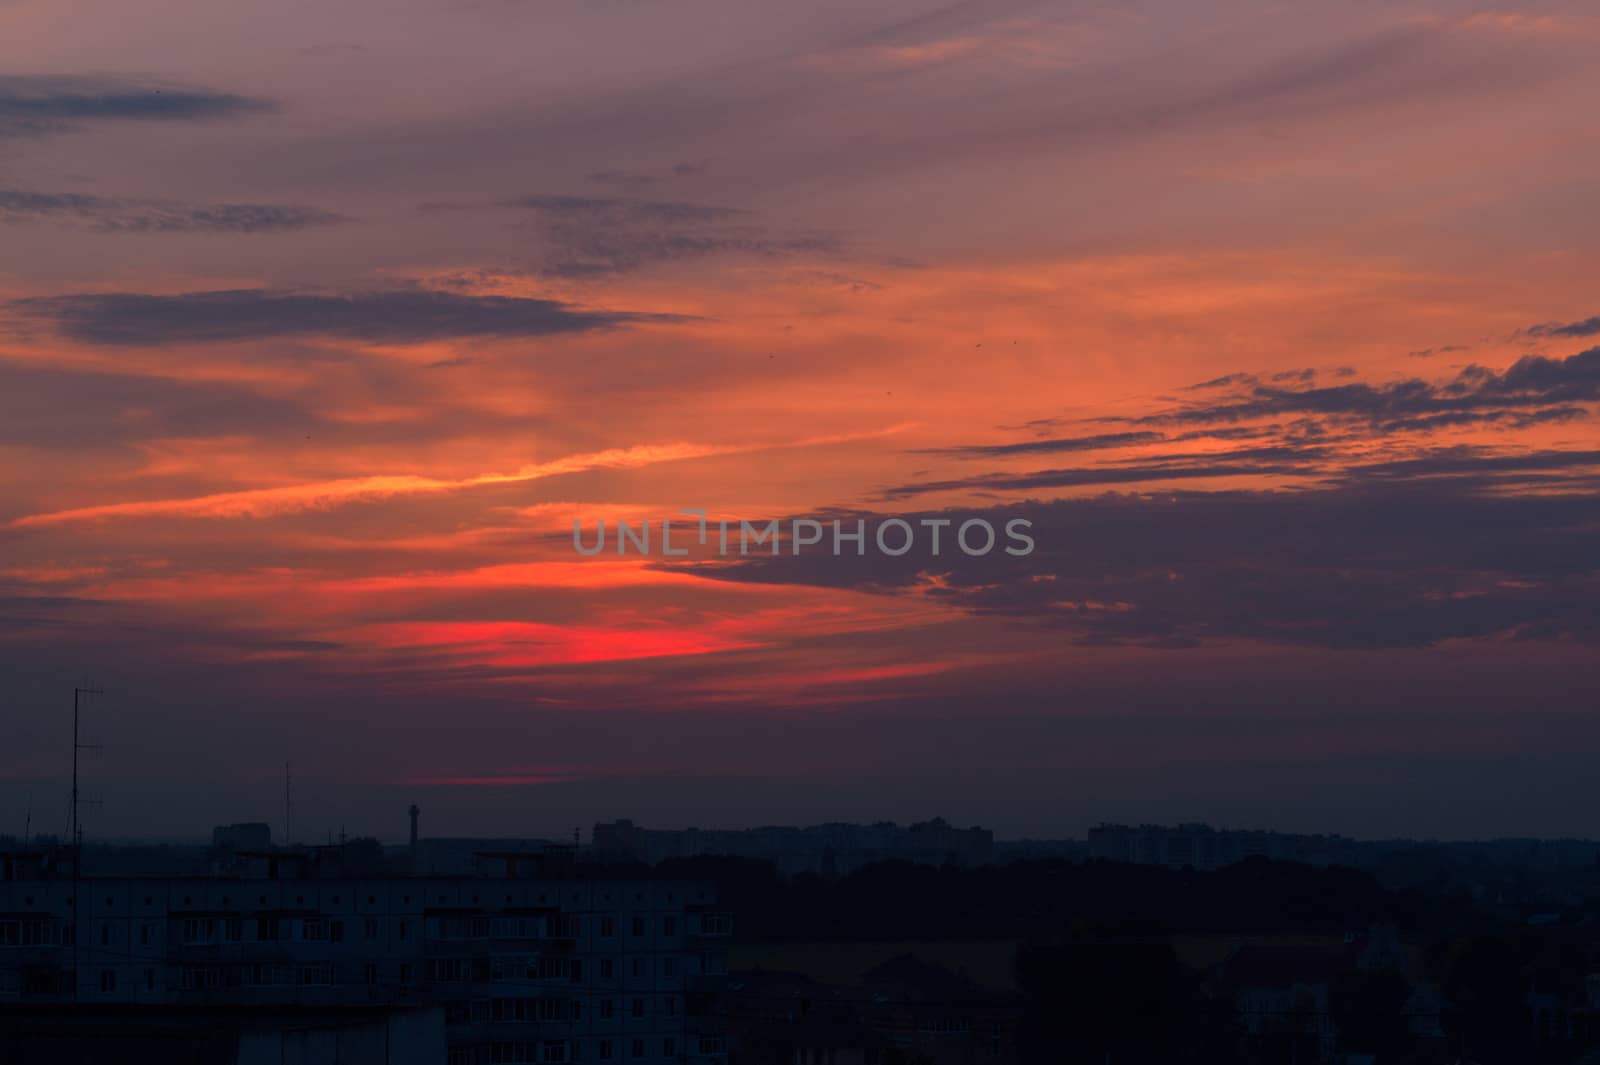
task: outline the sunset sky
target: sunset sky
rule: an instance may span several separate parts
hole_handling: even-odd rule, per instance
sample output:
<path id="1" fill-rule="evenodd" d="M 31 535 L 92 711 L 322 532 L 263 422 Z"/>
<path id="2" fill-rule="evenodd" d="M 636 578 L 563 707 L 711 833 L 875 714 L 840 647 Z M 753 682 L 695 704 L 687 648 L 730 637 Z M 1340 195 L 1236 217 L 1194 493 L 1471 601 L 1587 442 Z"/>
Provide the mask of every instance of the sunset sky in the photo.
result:
<path id="1" fill-rule="evenodd" d="M 85 719 L 89 835 L 196 835 L 221 822 L 282 819 L 282 765 L 293 763 L 297 833 L 402 835 L 413 800 L 434 834 L 560 834 L 618 815 L 660 827 L 943 817 L 1013 836 L 1073 835 L 1099 820 L 1183 820 L 1372 836 L 1595 835 L 1600 751 L 1600 10 L 1585 2 L 813 2 L 754 0 L 0 0 L 0 834 L 63 830 L 74 684 L 100 686 Z M 730 519 L 953 516 L 1033 521 L 1032 556 L 579 557 L 571 523 L 671 518 L 686 507 Z"/>

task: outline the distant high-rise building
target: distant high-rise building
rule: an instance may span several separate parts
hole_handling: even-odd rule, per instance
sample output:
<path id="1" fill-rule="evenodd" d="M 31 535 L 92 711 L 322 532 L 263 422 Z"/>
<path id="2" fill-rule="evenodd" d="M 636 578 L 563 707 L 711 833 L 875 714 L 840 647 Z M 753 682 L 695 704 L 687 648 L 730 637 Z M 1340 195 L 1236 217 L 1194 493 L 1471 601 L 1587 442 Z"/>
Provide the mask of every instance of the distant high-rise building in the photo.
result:
<path id="1" fill-rule="evenodd" d="M 214 827 L 212 834 L 212 843 L 215 848 L 233 851 L 258 850 L 269 848 L 272 844 L 271 829 L 269 824 L 262 822 L 246 822 Z"/>
<path id="2" fill-rule="evenodd" d="M 867 825 L 833 823 L 807 827 L 778 826 L 739 830 L 664 830 L 643 828 L 628 820 L 596 824 L 593 831 L 593 849 L 596 857 L 654 864 L 665 859 L 706 855 L 738 856 L 770 861 L 785 875 L 806 872 L 841 876 L 878 861 L 901 860 L 938 865 L 979 865 L 993 860 L 993 833 L 980 827 L 957 829 L 941 819 L 904 826 L 886 822 Z"/>

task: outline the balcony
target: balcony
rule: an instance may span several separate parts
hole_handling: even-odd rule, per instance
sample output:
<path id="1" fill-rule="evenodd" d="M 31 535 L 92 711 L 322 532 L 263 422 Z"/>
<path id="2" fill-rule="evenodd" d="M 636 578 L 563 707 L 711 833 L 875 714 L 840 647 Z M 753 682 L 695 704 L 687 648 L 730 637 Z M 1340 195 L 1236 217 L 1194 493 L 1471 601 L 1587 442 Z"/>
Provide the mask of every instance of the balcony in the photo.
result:
<path id="1" fill-rule="evenodd" d="M 698 914 L 698 921 L 691 922 L 690 936 L 699 939 L 727 939 L 732 933 L 732 914 L 725 911 L 706 911 Z"/>

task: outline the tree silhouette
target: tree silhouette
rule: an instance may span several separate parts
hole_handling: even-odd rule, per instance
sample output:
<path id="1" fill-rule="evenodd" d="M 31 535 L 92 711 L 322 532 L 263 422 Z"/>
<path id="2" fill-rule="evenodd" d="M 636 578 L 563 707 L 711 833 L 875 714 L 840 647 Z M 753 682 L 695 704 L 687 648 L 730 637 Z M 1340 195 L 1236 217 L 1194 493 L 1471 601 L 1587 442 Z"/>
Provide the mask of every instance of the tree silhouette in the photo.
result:
<path id="1" fill-rule="evenodd" d="M 1187 1039 L 1190 1016 L 1190 996 L 1185 974 L 1163 927 L 1147 921 L 1125 919 L 1102 922 L 1060 942 L 1020 947 L 1015 964 L 1015 976 L 1025 998 L 1019 1036 L 1024 1061 L 1041 1065 L 1166 1065 Z"/>

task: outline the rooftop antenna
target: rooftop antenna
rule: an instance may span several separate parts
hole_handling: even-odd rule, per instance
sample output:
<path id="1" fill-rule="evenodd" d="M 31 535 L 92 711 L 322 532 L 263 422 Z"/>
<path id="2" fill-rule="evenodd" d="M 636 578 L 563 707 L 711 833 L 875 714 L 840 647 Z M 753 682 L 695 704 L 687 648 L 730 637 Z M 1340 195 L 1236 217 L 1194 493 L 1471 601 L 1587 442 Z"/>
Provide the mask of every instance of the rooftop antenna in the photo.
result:
<path id="1" fill-rule="evenodd" d="M 82 827 L 79 812 L 80 803 L 79 774 L 79 751 L 95 747 L 81 742 L 80 733 L 82 696 L 103 694 L 98 689 L 75 687 L 73 701 L 72 781 L 70 811 L 69 844 L 72 848 L 73 906 L 74 913 L 73 930 L 73 999 L 77 999 L 79 991 L 79 943 L 82 938 L 81 902 L 82 894 L 80 887 L 82 843 Z"/>
<path id="2" fill-rule="evenodd" d="M 79 783 L 79 751 L 94 749 L 96 745 L 85 744 L 80 741 L 80 724 L 82 696 L 104 694 L 99 689 L 74 687 L 73 703 L 72 780 L 68 838 L 70 843 L 77 849 L 81 849 L 82 831 L 79 809 L 82 804 Z"/>

